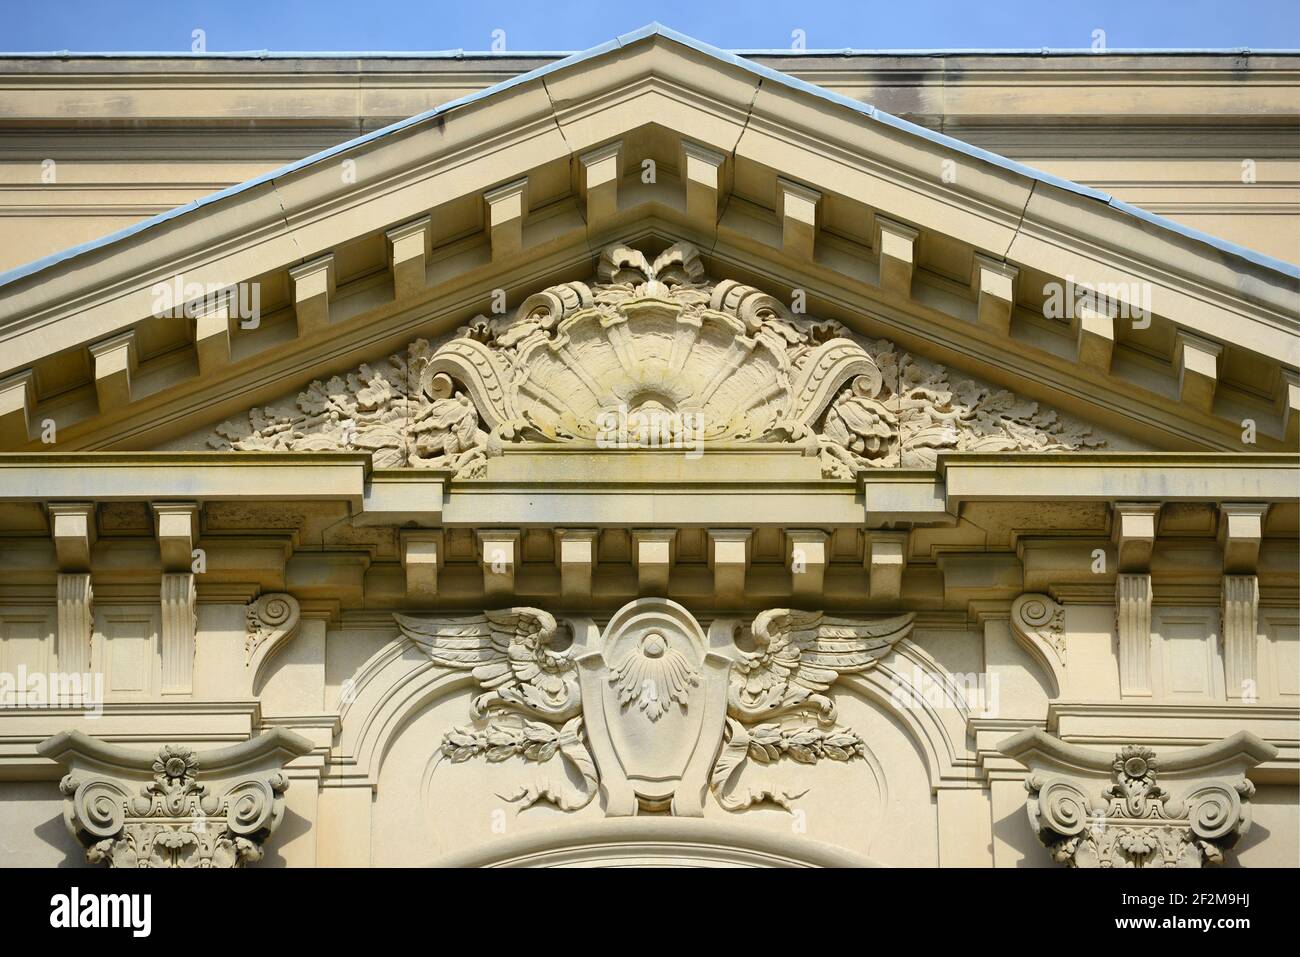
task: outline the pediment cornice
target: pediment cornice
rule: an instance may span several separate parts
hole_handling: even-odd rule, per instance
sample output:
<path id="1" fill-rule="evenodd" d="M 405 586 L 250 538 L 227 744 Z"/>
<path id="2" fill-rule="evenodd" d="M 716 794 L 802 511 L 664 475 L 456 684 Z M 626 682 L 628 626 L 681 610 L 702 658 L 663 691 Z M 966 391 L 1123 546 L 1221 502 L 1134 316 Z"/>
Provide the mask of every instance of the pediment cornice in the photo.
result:
<path id="1" fill-rule="evenodd" d="M 1038 403 L 957 376 L 884 340 L 862 343 L 844 325 L 792 310 L 754 286 L 709 277 L 696 246 L 677 242 L 653 256 L 621 243 L 603 249 L 593 277 L 555 285 L 525 299 L 513 312 L 477 316 L 439 346 L 417 338 L 399 352 L 341 375 L 314 381 L 292 401 L 249 409 L 217 426 L 205 444 L 220 451 L 370 451 L 379 468 L 410 467 L 447 470 L 459 478 L 480 478 L 490 459 L 524 445 L 588 450 L 678 450 L 689 458 L 730 448 L 793 447 L 818 460 L 823 479 L 850 479 L 865 469 L 931 469 L 941 451 L 1012 452 L 1069 452 L 1106 447 L 1106 438 Z"/>
<path id="2" fill-rule="evenodd" d="M 38 448 L 42 420 L 56 422 L 61 449 L 151 448 L 196 426 L 200 414 L 220 415 L 349 367 L 421 335 L 442 334 L 476 313 L 496 288 L 514 303 L 554 282 L 581 277 L 606 242 L 653 234 L 697 243 L 717 275 L 758 273 L 769 292 L 797 287 L 860 334 L 881 335 L 989 380 L 1102 422 L 1160 449 L 1236 449 L 1244 418 L 1257 422 L 1259 452 L 1287 448 L 1300 422 L 1300 340 L 1293 269 L 1212 246 L 1067 182 L 1029 176 L 1023 168 L 762 69 L 653 32 L 548 67 L 178 211 L 108 243 L 0 284 L 0 448 Z M 1146 291 L 1154 332 L 1131 332 L 1103 295 L 1101 314 L 1056 321 L 1043 318 L 1039 285 L 1071 278 Z M 176 320 L 156 319 L 158 285 L 179 279 L 207 289 L 259 282 L 270 314 L 261 329 L 243 330 L 229 311 Z M 643 157 L 655 161 L 655 183 L 643 182 Z"/>

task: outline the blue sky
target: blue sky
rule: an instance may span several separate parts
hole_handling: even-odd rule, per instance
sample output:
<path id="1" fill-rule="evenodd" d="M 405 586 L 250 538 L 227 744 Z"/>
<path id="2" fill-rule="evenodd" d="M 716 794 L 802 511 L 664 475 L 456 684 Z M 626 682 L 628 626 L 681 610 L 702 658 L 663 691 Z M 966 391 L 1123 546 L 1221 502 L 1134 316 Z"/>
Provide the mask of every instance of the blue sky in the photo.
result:
<path id="1" fill-rule="evenodd" d="M 790 48 L 794 31 L 803 30 L 807 48 L 909 49 L 962 48 L 1089 48 L 1096 30 L 1104 30 L 1107 48 L 1300 48 L 1300 0 L 845 0 L 740 0 L 724 3 L 701 0 L 535 0 L 485 3 L 472 0 L 117 0 L 0 0 L 0 51 L 190 51 L 194 29 L 204 30 L 208 52 L 249 50 L 334 51 L 488 50 L 496 30 L 504 31 L 505 50 L 581 50 L 654 20 L 704 41 L 728 48 Z"/>

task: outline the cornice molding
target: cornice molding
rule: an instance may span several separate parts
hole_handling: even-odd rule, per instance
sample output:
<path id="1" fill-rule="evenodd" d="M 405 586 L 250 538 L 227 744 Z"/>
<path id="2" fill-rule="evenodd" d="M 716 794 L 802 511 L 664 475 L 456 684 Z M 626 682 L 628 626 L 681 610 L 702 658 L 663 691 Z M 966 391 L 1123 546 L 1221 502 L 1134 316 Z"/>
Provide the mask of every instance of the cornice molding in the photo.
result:
<path id="1" fill-rule="evenodd" d="M 606 502 L 624 525 L 718 525 L 720 515 L 734 511 L 736 491 L 783 503 L 782 520 L 797 527 L 888 522 L 951 523 L 964 502 L 1107 502 L 1148 497 L 1167 502 L 1255 500 L 1293 502 L 1300 475 L 1300 456 L 1276 454 L 1245 455 L 1056 453 L 1000 454 L 940 452 L 935 469 L 868 469 L 852 480 L 823 479 L 816 458 L 807 458 L 798 447 L 758 445 L 715 450 L 695 461 L 682 458 L 680 450 L 613 450 L 521 447 L 489 461 L 484 479 L 453 480 L 439 470 L 373 469 L 368 452 L 75 453 L 54 455 L 0 453 L 0 501 L 38 502 L 52 499 L 118 501 L 170 500 L 346 502 L 361 525 L 481 526 L 484 514 L 505 525 L 566 524 L 579 528 L 590 524 L 592 498 Z M 594 471 L 607 479 L 600 487 L 573 476 Z M 645 492 L 660 492 L 651 511 Z M 664 471 L 647 467 L 657 460 Z"/>
<path id="2" fill-rule="evenodd" d="M 829 197 L 867 203 L 921 231 L 935 230 L 979 251 L 996 253 L 1053 277 L 1065 273 L 1155 284 L 1153 312 L 1192 331 L 1222 338 L 1230 324 L 1233 345 L 1292 368 L 1299 363 L 1291 281 L 1244 259 L 1240 264 L 1176 231 L 1156 232 L 1137 215 L 1118 210 L 1083 188 L 1032 176 L 1021 168 L 832 95 L 845 110 L 809 111 L 807 90 L 776 82 L 758 87 L 759 68 L 715 56 L 684 38 L 653 32 L 626 38 L 619 68 L 597 53 L 540 77 L 522 77 L 501 88 L 364 138 L 206 201 L 197 215 L 168 214 L 171 230 L 136 229 L 119 247 L 77 270 L 61 266 L 6 285 L 0 302 L 7 354 L 18 372 L 55 350 L 77 348 L 131 328 L 151 312 L 151 286 L 182 273 L 194 281 L 226 284 L 289 268 L 347 242 L 428 213 L 435 197 L 472 197 L 539 165 L 587 153 L 645 124 L 640 96 L 675 104 L 672 125 L 687 141 L 729 154 L 728 163 L 776 162 L 780 173 Z M 522 273 L 516 257 L 484 257 L 481 249 L 447 258 L 435 250 L 428 286 L 416 301 L 384 304 L 373 287 L 356 296 L 327 332 L 306 330 L 291 350 L 303 356 L 320 342 L 380 329 L 399 314 L 468 288 L 511 287 Z M 661 196 L 639 208 L 631 190 L 629 204 L 618 203 L 618 224 L 653 214 L 705 241 L 762 246 L 728 217 L 701 219 Z M 547 240 L 523 232 L 529 256 L 577 255 L 591 238 L 576 201 L 566 199 L 546 221 Z M 811 261 L 813 270 L 848 277 L 860 293 L 894 306 L 917 307 L 925 296 L 906 299 L 878 286 L 872 255 Z M 960 187 L 938 182 L 932 171 L 940 158 L 956 156 L 963 166 Z M 362 161 L 368 173 L 360 182 L 346 185 L 335 167 L 345 156 Z M 263 358 L 235 361 L 226 376 L 246 379 L 251 368 L 284 358 L 274 347 Z M 146 410 L 133 407 L 101 421 L 125 423 Z M 168 397 L 198 391 L 189 381 L 165 388 Z M 64 422 L 60 427 L 76 441 L 84 439 L 85 426 Z M 713 78 L 707 91 L 698 90 L 701 68 Z M 714 187 L 721 192 L 729 181 L 724 168 Z M 584 130 L 600 141 L 569 140 Z M 961 334 L 983 342 L 978 328 Z M 542 87 L 566 93 L 553 100 Z"/>

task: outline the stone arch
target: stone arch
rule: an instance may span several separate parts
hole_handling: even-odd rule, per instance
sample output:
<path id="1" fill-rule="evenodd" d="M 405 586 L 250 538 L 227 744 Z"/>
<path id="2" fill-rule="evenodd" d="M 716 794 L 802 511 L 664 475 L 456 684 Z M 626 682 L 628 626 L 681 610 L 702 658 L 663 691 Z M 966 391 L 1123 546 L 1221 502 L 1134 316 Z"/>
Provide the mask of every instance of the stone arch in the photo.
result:
<path id="1" fill-rule="evenodd" d="M 774 833 L 734 823 L 695 818 L 653 817 L 610 818 L 584 822 L 540 833 L 526 833 L 465 852 L 451 854 L 430 863 L 434 866 L 449 867 L 649 866 L 812 867 L 874 867 L 881 866 L 869 858 L 832 845 L 802 837 Z"/>
<path id="2" fill-rule="evenodd" d="M 975 763 L 974 755 L 966 743 L 970 713 L 968 704 L 946 670 L 911 638 L 900 641 L 895 647 L 895 656 L 867 672 L 840 678 L 842 686 L 860 694 L 886 713 L 896 718 L 905 728 L 924 759 L 932 790 L 946 781 L 969 780 Z M 919 675 L 923 687 L 918 687 L 915 678 Z"/>

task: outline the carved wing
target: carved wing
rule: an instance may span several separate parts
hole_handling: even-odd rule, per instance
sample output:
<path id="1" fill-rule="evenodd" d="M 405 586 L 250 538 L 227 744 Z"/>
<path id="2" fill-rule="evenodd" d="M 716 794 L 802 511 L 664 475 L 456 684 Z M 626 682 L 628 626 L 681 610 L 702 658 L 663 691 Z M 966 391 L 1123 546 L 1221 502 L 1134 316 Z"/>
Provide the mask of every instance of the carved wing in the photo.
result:
<path id="1" fill-rule="evenodd" d="M 653 277 L 653 268 L 642 252 L 629 246 L 617 244 L 604 248 L 597 266 L 597 277 L 600 282 L 616 284 L 622 283 L 638 285 Z"/>
<path id="2" fill-rule="evenodd" d="M 732 671 L 729 693 L 729 711 L 737 720 L 752 721 L 799 708 L 814 707 L 820 710 L 822 722 L 834 721 L 835 705 L 824 693 L 840 675 L 867 671 L 913 628 L 914 614 L 881 619 L 853 619 L 788 609 L 771 609 L 756 616 L 751 631 L 758 651 L 743 655 Z"/>
<path id="3" fill-rule="evenodd" d="M 576 667 L 568 650 L 555 651 L 549 646 L 562 628 L 551 614 L 536 608 L 516 607 L 474 616 L 426 619 L 393 614 L 401 631 L 425 651 L 436 665 L 469 671 L 486 692 L 475 699 L 472 709 L 477 717 L 493 706 L 507 707 L 552 721 L 564 721 L 581 713 L 581 703 Z"/>

